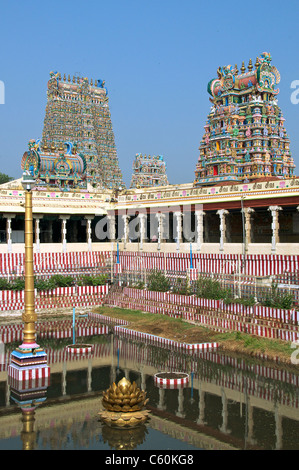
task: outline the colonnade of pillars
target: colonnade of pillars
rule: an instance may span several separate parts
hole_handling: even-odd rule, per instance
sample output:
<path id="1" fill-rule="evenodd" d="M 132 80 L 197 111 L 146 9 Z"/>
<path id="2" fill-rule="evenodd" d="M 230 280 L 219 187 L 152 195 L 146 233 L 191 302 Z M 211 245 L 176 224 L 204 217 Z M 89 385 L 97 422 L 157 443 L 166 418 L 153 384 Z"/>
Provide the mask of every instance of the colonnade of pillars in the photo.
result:
<path id="1" fill-rule="evenodd" d="M 248 252 L 248 246 L 252 241 L 252 216 L 256 210 L 250 207 L 246 207 L 241 210 L 242 218 L 242 242 L 245 247 L 245 252 Z M 279 220 L 278 215 L 282 208 L 278 206 L 271 206 L 266 209 L 270 212 L 272 220 L 271 227 L 272 234 L 271 241 L 271 252 L 275 255 L 277 244 L 279 241 Z M 204 218 L 206 214 L 202 209 L 195 211 L 195 240 L 197 252 L 200 252 L 204 242 Z M 221 209 L 216 212 L 219 218 L 219 251 L 224 252 L 224 244 L 227 243 L 228 234 L 227 225 L 227 218 L 230 214 L 229 210 Z M 180 251 L 180 245 L 183 241 L 183 219 L 185 214 L 182 212 L 174 212 L 175 228 L 173 236 L 175 238 L 177 251 Z M 166 213 L 159 212 L 155 214 L 158 223 L 157 232 L 157 249 L 160 250 L 162 242 L 166 241 L 165 231 L 166 227 L 165 225 Z M 146 232 L 147 214 L 141 213 L 136 216 L 139 224 L 139 248 L 142 252 L 144 243 L 146 239 Z M 129 224 L 130 216 L 126 214 L 121 216 L 124 228 L 123 235 L 124 250 L 126 250 L 129 239 Z M 115 241 L 116 237 L 115 222 L 115 215 L 108 215 L 109 231 L 109 236 L 111 241 Z M 296 209 L 299 210 L 299 205 Z"/>
<path id="2" fill-rule="evenodd" d="M 33 214 L 34 234 L 34 239 L 36 247 L 36 252 L 39 253 L 40 251 L 41 239 L 41 221 L 43 218 L 43 214 Z M 8 253 L 12 252 L 12 242 L 13 244 L 12 235 L 12 222 L 15 218 L 17 214 L 2 214 L 6 219 L 6 237 L 7 249 Z M 71 216 L 69 215 L 59 215 L 58 219 L 61 223 L 61 236 L 60 236 L 62 247 L 62 251 L 65 252 L 67 251 L 67 223 Z M 85 216 L 82 216 L 82 218 L 86 223 L 86 229 L 85 231 L 86 235 L 85 240 L 87 244 L 89 252 L 92 250 L 92 232 L 91 223 L 95 216 L 89 215 Z M 44 243 L 53 243 L 53 239 L 52 235 L 53 231 L 53 220 L 47 220 L 48 228 L 47 233 L 51 235 L 47 236 L 44 232 Z M 73 238 L 76 238 L 76 234 L 73 232 Z"/>
<path id="3" fill-rule="evenodd" d="M 220 253 L 224 251 L 224 245 L 229 242 L 230 225 L 227 218 L 231 216 L 232 211 L 221 209 L 215 213 L 198 210 L 191 212 L 176 211 L 171 214 L 172 230 L 171 238 L 169 234 L 169 214 L 161 212 L 149 215 L 156 226 L 155 237 L 148 237 L 148 214 L 140 213 L 133 217 L 136 220 L 135 228 L 138 224 L 138 231 L 137 238 L 131 240 L 129 226 L 133 218 L 129 214 L 103 216 L 104 221 L 101 226 L 107 224 L 107 230 L 102 238 L 97 236 L 97 231 L 92 228 L 93 215 L 82 215 L 81 220 L 86 224 L 85 233 L 82 241 L 82 234 L 78 237 L 76 225 L 71 220 L 68 226 L 71 215 L 58 215 L 56 220 L 60 220 L 62 252 L 67 252 L 67 240 L 71 236 L 73 242 L 79 243 L 83 241 L 87 244 L 88 250 L 92 251 L 92 242 L 114 241 L 121 238 L 124 244 L 123 249 L 127 250 L 127 244 L 131 241 L 139 241 L 139 250 L 143 250 L 145 242 L 157 242 L 157 250 L 161 250 L 161 243 L 171 241 L 176 243 L 176 249 L 179 253 L 181 243 L 191 241 L 196 244 L 197 252 L 201 251 L 204 243 L 215 243 L 215 237 L 218 237 L 219 249 Z M 36 251 L 40 252 L 41 238 L 43 243 L 55 243 L 53 236 L 58 226 L 53 224 L 58 222 L 53 219 L 45 220 L 42 214 L 33 214 L 34 224 Z M 241 238 L 246 253 L 250 243 L 252 243 L 253 216 L 257 210 L 250 207 L 246 207 L 241 210 L 242 221 Z M 271 252 L 275 255 L 279 236 L 279 214 L 283 209 L 279 206 L 269 206 L 267 210 L 271 217 Z M 6 239 L 8 252 L 12 252 L 12 222 L 16 215 L 8 213 L 3 215 L 6 220 Z M 123 229 L 120 237 L 118 232 L 121 223 Z M 209 227 L 211 220 L 216 231 Z M 209 238 L 211 233 L 214 233 L 212 242 Z M 263 238 L 263 243 L 267 242 Z M 299 211 L 299 205 L 296 210 Z M 43 224 L 41 229 L 42 220 Z"/>

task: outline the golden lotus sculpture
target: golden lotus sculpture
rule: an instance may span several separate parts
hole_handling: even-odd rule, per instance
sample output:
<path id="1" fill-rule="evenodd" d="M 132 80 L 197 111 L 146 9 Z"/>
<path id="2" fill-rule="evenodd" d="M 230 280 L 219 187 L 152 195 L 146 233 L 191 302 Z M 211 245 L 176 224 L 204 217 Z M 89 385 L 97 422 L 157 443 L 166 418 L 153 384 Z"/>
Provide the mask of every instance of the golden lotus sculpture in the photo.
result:
<path id="1" fill-rule="evenodd" d="M 148 418 L 149 410 L 143 409 L 148 401 L 146 397 L 146 392 L 138 388 L 135 382 L 132 383 L 124 377 L 117 384 L 113 383 L 107 390 L 103 392 L 103 396 L 102 403 L 105 410 L 99 412 L 102 421 L 110 426 L 123 428 L 126 427 L 134 427 L 145 422 Z"/>

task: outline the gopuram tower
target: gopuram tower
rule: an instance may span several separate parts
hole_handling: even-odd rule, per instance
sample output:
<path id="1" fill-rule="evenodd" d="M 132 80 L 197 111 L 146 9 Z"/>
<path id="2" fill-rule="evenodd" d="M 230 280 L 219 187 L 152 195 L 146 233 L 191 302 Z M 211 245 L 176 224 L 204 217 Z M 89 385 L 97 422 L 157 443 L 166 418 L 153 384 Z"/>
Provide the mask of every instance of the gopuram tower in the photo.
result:
<path id="1" fill-rule="evenodd" d="M 130 188 L 152 187 L 168 185 L 168 180 L 166 172 L 166 165 L 162 155 L 156 156 L 149 156 L 140 154 L 136 154 L 133 164 L 133 173 Z"/>
<path id="2" fill-rule="evenodd" d="M 276 68 L 271 65 L 271 54 L 264 52 L 257 58 L 254 67 L 250 58 L 247 72 L 243 62 L 240 73 L 237 67 L 228 66 L 220 67 L 217 72 L 218 78 L 211 80 L 208 84 L 208 91 L 212 105 L 205 127 L 205 133 L 200 143 L 200 153 L 196 167 L 194 184 L 198 186 L 218 183 L 224 181 L 248 181 L 264 177 L 292 177 L 295 166 L 289 148 L 289 139 L 284 126 L 284 119 L 281 110 L 278 105 L 277 96 L 280 90 L 275 87 L 280 81 L 280 75 Z"/>
<path id="3" fill-rule="evenodd" d="M 99 80 L 94 82 L 85 78 L 74 77 L 62 78 L 60 73 L 51 72 L 48 84 L 46 112 L 45 116 L 41 148 L 44 152 L 51 153 L 69 143 L 75 148 L 78 153 L 83 155 L 86 161 L 87 166 L 86 179 L 93 186 L 99 186 L 103 188 L 118 188 L 124 185 L 117 155 L 108 102 L 108 93 L 103 81 Z"/>

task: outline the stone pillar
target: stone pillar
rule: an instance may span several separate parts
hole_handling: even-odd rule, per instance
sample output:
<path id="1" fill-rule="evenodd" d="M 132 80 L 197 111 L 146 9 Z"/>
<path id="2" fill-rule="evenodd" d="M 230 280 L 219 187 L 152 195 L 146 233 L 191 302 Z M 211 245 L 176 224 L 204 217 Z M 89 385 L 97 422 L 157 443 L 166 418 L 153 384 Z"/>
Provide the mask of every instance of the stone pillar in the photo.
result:
<path id="1" fill-rule="evenodd" d="M 39 214 L 35 214 L 34 213 L 33 218 L 35 221 L 35 236 L 36 252 L 39 253 L 40 253 L 40 225 L 39 223 L 41 218 L 43 218 L 43 215 Z"/>
<path id="2" fill-rule="evenodd" d="M 182 388 L 178 390 L 178 409 L 176 413 L 175 413 L 177 417 L 184 418 L 184 397 L 183 393 L 184 389 Z"/>
<path id="3" fill-rule="evenodd" d="M 109 215 L 107 216 L 108 218 L 109 236 L 110 242 L 115 242 L 116 238 L 115 223 L 115 215 Z"/>
<path id="4" fill-rule="evenodd" d="M 145 391 L 146 391 L 146 374 L 143 369 L 140 371 L 141 385 L 141 389 Z"/>
<path id="5" fill-rule="evenodd" d="M 88 251 L 92 252 L 92 240 L 91 233 L 92 235 L 91 224 L 92 219 L 93 221 L 94 216 L 89 215 L 84 217 L 87 221 L 86 228 L 86 239 L 88 247 Z"/>
<path id="6" fill-rule="evenodd" d="M 276 245 L 279 241 L 279 228 L 278 211 L 282 210 L 282 208 L 278 206 L 271 206 L 267 209 L 271 212 L 272 218 L 272 226 L 271 224 L 272 230 L 272 242 L 271 253 L 274 254 L 276 253 Z"/>
<path id="7" fill-rule="evenodd" d="M 116 382 L 116 366 L 111 365 L 110 374 L 110 381 L 111 383 Z"/>
<path id="8" fill-rule="evenodd" d="M 157 406 L 158 409 L 163 411 L 164 410 L 166 409 L 165 402 L 165 389 L 159 388 L 159 402 Z"/>
<path id="9" fill-rule="evenodd" d="M 282 449 L 283 435 L 282 420 L 282 416 L 279 412 L 279 405 L 277 405 L 275 409 L 275 414 L 274 412 L 275 418 L 275 425 L 276 445 L 276 450 L 280 450 Z"/>
<path id="10" fill-rule="evenodd" d="M 222 426 L 219 428 L 221 432 L 222 432 L 225 434 L 229 434 L 230 432 L 231 431 L 227 428 L 228 416 L 228 409 L 227 404 L 228 406 L 228 401 L 226 396 L 224 388 L 223 387 L 221 391 L 222 397 L 222 417 L 223 419 Z"/>
<path id="11" fill-rule="evenodd" d="M 177 250 L 179 253 L 180 247 L 180 243 L 182 243 L 182 218 L 183 214 L 180 212 L 175 212 L 174 215 L 176 219 L 177 233 L 176 242 L 177 246 Z"/>
<path id="12" fill-rule="evenodd" d="M 244 228 L 245 232 L 245 254 L 247 254 L 248 250 L 248 246 L 251 242 L 251 216 L 254 212 L 254 209 L 247 207 L 249 208 L 246 208 L 242 209 L 244 215 L 245 221 L 244 225 L 246 226 Z"/>
<path id="13" fill-rule="evenodd" d="M 201 252 L 202 245 L 204 241 L 203 238 L 204 221 L 203 220 L 205 213 L 203 210 L 197 210 L 199 211 L 195 211 L 196 223 L 196 235 L 197 251 Z"/>
<path id="14" fill-rule="evenodd" d="M 139 224 L 140 242 L 140 251 L 143 251 L 143 245 L 145 238 L 145 226 L 146 218 L 147 218 L 146 214 L 141 213 L 138 215 L 139 219 Z"/>
<path id="15" fill-rule="evenodd" d="M 4 214 L 7 220 L 6 223 L 6 233 L 7 247 L 8 253 L 11 253 L 12 249 L 12 236 L 11 238 L 12 233 L 11 222 L 12 224 L 12 219 L 15 218 L 16 214 Z"/>
<path id="16" fill-rule="evenodd" d="M 219 215 L 220 219 L 220 252 L 223 252 L 224 250 L 224 243 L 226 243 L 226 223 L 225 216 L 229 213 L 227 210 L 221 209 L 222 210 L 218 210 L 217 213 Z"/>
<path id="17" fill-rule="evenodd" d="M 67 371 L 67 363 L 64 359 L 62 371 L 62 395 L 65 396 L 66 394 L 66 389 L 67 383 L 66 379 Z"/>
<path id="18" fill-rule="evenodd" d="M 160 252 L 161 246 L 161 242 L 163 238 L 163 228 L 164 214 L 160 213 L 157 213 L 156 216 L 158 220 L 158 244 L 157 248 Z"/>
<path id="19" fill-rule="evenodd" d="M 127 215 L 123 215 L 122 217 L 124 224 L 124 250 L 126 250 L 126 245 L 128 241 L 128 220 L 129 216 Z"/>
<path id="20" fill-rule="evenodd" d="M 92 391 L 92 359 L 90 358 L 88 358 L 88 362 L 87 379 L 87 391 L 90 392 Z"/>
<path id="21" fill-rule="evenodd" d="M 62 215 L 58 218 L 62 220 L 61 234 L 62 232 L 62 247 L 63 253 L 66 253 L 67 249 L 67 239 L 66 234 L 67 236 L 67 231 L 66 227 L 67 221 L 70 217 L 70 215 Z"/>
<path id="22" fill-rule="evenodd" d="M 205 419 L 205 391 L 203 391 L 201 385 L 199 385 L 199 390 L 198 388 L 199 394 L 199 415 L 197 420 L 197 424 L 202 425 L 206 424 Z"/>
<path id="23" fill-rule="evenodd" d="M 253 407 L 251 404 L 250 399 L 248 399 L 248 411 L 247 409 L 248 423 L 247 422 L 248 429 L 247 440 L 249 444 L 254 444 L 253 435 L 254 426 L 253 413 Z"/>

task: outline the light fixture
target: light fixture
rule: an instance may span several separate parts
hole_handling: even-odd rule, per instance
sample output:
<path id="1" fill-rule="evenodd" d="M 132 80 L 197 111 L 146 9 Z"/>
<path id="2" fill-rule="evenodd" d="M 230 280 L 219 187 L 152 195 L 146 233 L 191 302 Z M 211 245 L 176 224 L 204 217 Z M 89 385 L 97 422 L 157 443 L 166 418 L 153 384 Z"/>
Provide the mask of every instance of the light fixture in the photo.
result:
<path id="1" fill-rule="evenodd" d="M 31 172 L 27 170 L 23 172 L 22 187 L 23 185 L 24 190 L 29 191 L 31 191 L 35 185 L 36 183 L 36 181 L 34 177 Z"/>

